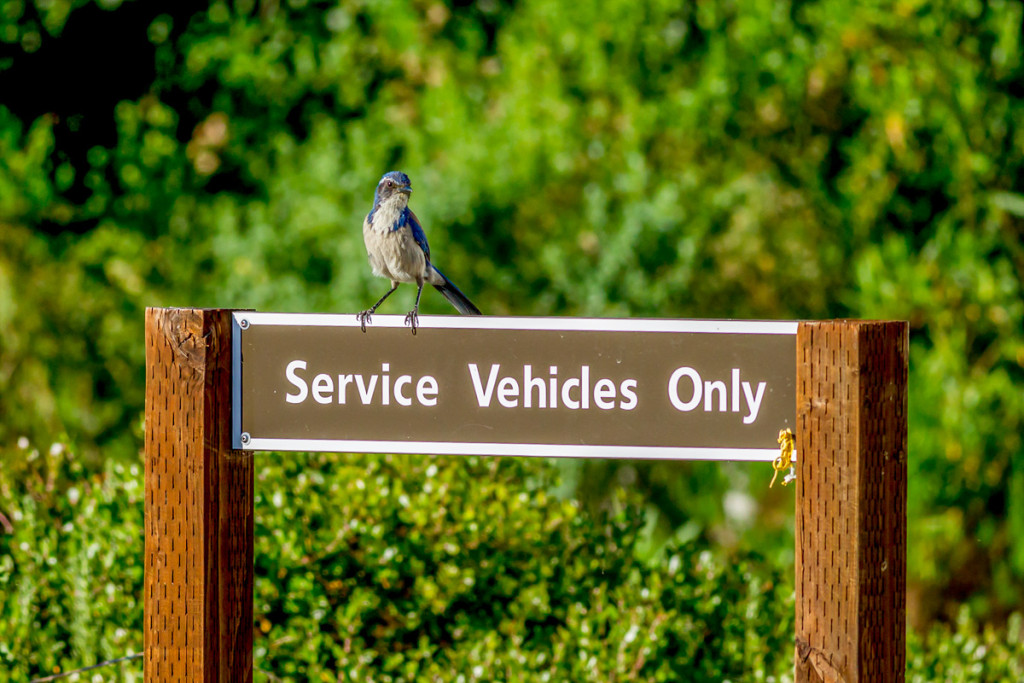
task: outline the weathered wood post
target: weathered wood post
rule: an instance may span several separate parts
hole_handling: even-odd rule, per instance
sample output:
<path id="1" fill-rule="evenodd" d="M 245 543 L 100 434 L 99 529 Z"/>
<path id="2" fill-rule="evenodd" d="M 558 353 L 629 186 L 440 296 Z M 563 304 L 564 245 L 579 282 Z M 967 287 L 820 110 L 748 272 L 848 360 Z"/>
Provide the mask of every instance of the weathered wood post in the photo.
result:
<path id="1" fill-rule="evenodd" d="M 144 675 L 147 683 L 172 682 L 252 681 L 253 525 L 253 480 L 252 453 L 231 450 L 231 318 L 229 310 L 171 309 L 149 308 L 146 313 L 145 536 L 144 617 Z"/>
<path id="2" fill-rule="evenodd" d="M 797 336 L 797 435 L 798 471 L 796 497 L 796 682 L 801 683 L 885 683 L 905 680 L 905 657 L 908 324 L 903 322 L 834 321 L 800 323 Z"/>

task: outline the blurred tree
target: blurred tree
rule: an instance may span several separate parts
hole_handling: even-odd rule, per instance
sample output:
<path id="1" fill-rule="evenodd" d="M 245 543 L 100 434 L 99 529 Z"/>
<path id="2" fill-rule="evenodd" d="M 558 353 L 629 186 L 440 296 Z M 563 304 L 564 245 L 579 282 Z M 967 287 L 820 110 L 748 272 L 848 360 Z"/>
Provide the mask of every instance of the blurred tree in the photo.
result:
<path id="1" fill-rule="evenodd" d="M 136 445 L 142 390 L 141 312 L 145 305 L 210 305 L 292 310 L 355 311 L 372 299 L 358 228 L 379 174 L 398 165 L 414 178 L 417 205 L 441 264 L 490 313 L 689 317 L 894 317 L 912 321 L 910 563 L 915 608 L 926 618 L 971 595 L 994 618 L 1016 603 L 1024 584 L 1024 246 L 1024 124 L 1020 2 L 860 3 L 750 0 L 690 5 L 658 0 L 591 3 L 307 0 L 194 4 L 4 1 L 0 8 L 0 315 L 0 439 L 62 429 L 86 441 L 124 450 Z M 763 481 L 747 467 L 595 464 L 573 474 L 584 492 L 596 481 L 631 482 L 647 489 L 663 514 L 661 528 L 730 544 L 771 537 L 780 559 L 788 556 L 789 492 L 761 493 Z M 428 294 L 425 312 L 446 310 Z M 40 95 L 39 81 L 61 85 Z"/>

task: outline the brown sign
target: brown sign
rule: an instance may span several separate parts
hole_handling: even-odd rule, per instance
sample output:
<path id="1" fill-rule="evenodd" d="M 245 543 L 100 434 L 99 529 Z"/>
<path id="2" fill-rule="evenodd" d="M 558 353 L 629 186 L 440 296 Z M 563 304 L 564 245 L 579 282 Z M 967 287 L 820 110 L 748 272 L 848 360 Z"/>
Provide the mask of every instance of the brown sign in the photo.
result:
<path id="1" fill-rule="evenodd" d="M 354 315 L 234 313 L 234 447 L 265 450 L 434 453 L 684 459 L 770 460 L 778 454 L 777 433 L 795 422 L 795 322 L 424 316 L 415 337 L 403 324 L 403 316 L 375 316 L 364 334 Z"/>

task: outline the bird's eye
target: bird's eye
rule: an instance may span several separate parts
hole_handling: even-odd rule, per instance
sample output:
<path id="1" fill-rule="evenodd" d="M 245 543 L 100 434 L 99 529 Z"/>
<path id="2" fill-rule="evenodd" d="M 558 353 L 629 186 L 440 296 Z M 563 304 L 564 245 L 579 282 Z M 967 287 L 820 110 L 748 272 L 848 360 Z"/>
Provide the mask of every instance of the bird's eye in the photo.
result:
<path id="1" fill-rule="evenodd" d="M 391 179 L 387 179 L 385 182 L 386 185 L 390 187 L 394 185 L 394 183 Z"/>

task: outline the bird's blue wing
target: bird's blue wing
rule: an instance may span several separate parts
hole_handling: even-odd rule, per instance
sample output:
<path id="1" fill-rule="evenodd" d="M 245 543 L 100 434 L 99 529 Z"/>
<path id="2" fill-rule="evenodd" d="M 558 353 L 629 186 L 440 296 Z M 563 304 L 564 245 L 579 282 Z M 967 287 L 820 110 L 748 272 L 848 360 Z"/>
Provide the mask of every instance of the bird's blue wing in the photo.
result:
<path id="1" fill-rule="evenodd" d="M 408 222 L 412 232 L 414 240 L 420 247 L 426 256 L 428 261 L 430 260 L 430 251 L 426 236 L 418 219 L 411 209 L 405 208 L 408 215 Z"/>

